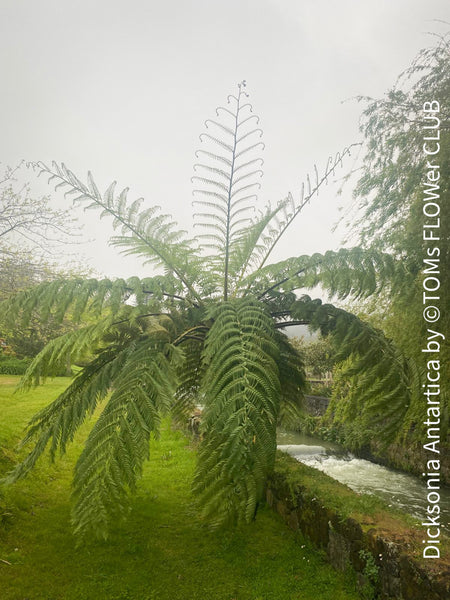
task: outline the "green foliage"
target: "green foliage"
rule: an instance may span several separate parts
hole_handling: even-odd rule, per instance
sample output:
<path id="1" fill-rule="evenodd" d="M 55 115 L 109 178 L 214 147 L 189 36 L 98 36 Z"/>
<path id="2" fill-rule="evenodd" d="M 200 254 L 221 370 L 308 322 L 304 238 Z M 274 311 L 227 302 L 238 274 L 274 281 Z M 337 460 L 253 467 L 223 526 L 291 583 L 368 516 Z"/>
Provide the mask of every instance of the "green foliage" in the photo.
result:
<path id="1" fill-rule="evenodd" d="M 352 357 L 354 367 L 349 376 L 359 371 L 366 402 L 379 415 L 379 398 L 388 399 L 394 383 L 402 404 L 411 398 L 405 362 L 383 335 L 349 313 L 305 296 L 298 300 L 294 291 L 319 285 L 340 298 L 362 298 L 400 284 L 412 276 L 405 264 L 386 253 L 357 248 L 306 256 L 296 256 L 272 265 L 267 260 L 288 227 L 349 153 L 349 149 L 328 160 L 322 177 L 317 171 L 297 202 L 291 194 L 276 205 L 255 212 L 255 191 L 259 186 L 262 142 L 242 83 L 207 128 L 194 179 L 197 189 L 195 224 L 202 229 L 196 241 L 192 240 L 155 206 L 140 210 L 141 200 L 129 203 L 126 189 L 117 194 L 113 183 L 102 195 L 89 172 L 87 185 L 63 165 L 38 165 L 41 172 L 78 202 L 111 218 L 119 234 L 110 241 L 165 272 L 161 275 L 117 281 L 76 278 L 52 281 L 22 292 L 0 307 L 10 323 L 25 325 L 35 316 L 43 323 L 69 318 L 84 325 L 50 342 L 33 361 L 22 380 L 25 388 L 57 372 L 66 360 L 83 362 L 85 366 L 64 393 L 32 420 L 25 441 L 34 441 L 34 448 L 9 477 L 10 482 L 28 473 L 48 445 L 52 458 L 59 449 L 63 453 L 79 427 L 98 409 L 96 421 L 75 469 L 73 521 L 77 533 L 105 536 L 110 522 L 123 510 L 128 493 L 134 491 L 146 460 L 150 435 L 158 432 L 160 414 L 170 409 L 180 420 L 196 403 L 204 405 L 200 446 L 193 489 L 205 518 L 214 525 L 252 521 L 274 462 L 277 423 L 291 419 L 300 411 L 305 382 L 304 363 L 282 329 L 303 322 L 333 339 L 340 361 Z M 404 414 L 402 409 L 391 416 L 396 423 Z M 382 431 L 392 434 L 392 427 L 383 421 Z"/>
<path id="2" fill-rule="evenodd" d="M 145 465 L 139 491 L 132 501 L 132 511 L 127 522 L 113 522 L 108 543 L 91 541 L 81 550 L 74 545 L 74 537 L 67 523 L 72 472 L 89 430 L 88 423 L 79 431 L 66 456 L 55 466 L 42 461 L 28 479 L 4 490 L 5 496 L 0 496 L 0 557 L 10 563 L 1 565 L 1 600 L 24 598 L 39 600 L 46 598 L 113 600 L 221 600 L 237 597 L 241 600 L 272 597 L 278 600 L 290 600 L 298 594 L 305 600 L 350 600 L 358 598 L 355 584 L 327 564 L 323 557 L 301 534 L 282 527 L 279 517 L 267 505 L 258 514 L 258 521 L 229 531 L 204 528 L 198 512 L 192 505 L 190 486 L 197 456 L 188 439 L 179 431 L 171 429 L 169 419 L 163 419 L 159 441 L 150 440 L 150 460 Z M 0 440 L 9 446 L 4 450 L 14 457 L 16 444 L 29 417 L 64 390 L 69 380 L 58 379 L 22 394 L 15 393 L 12 378 L 0 379 Z M 7 466 L 0 461 L 1 473 Z"/>
<path id="3" fill-rule="evenodd" d="M 335 361 L 343 363 L 335 380 L 333 395 L 335 401 L 329 404 L 328 413 L 335 422 L 349 423 L 359 440 L 353 447 L 360 447 L 362 435 L 368 439 L 376 432 L 382 442 L 388 443 L 397 434 L 412 401 L 421 397 L 419 370 L 414 362 L 405 358 L 394 344 L 385 337 L 381 331 L 374 328 L 354 315 L 328 304 L 324 304 L 319 300 L 312 301 L 306 296 L 294 303 L 292 313 L 294 317 L 306 319 L 324 335 L 329 335 L 336 350 Z"/>
<path id="4" fill-rule="evenodd" d="M 76 466 L 74 481 L 74 493 L 75 503 L 73 514 L 75 530 L 84 534 L 92 532 L 97 536 L 107 537 L 108 527 L 113 517 L 121 510 L 127 490 L 135 491 L 137 478 L 141 476 L 144 461 L 148 459 L 150 434 L 158 435 L 161 415 L 167 412 L 172 402 L 176 387 L 175 369 L 177 349 L 150 339 L 128 346 L 122 368 L 114 378 L 114 389 L 108 402 L 92 430 Z"/>
<path id="5" fill-rule="evenodd" d="M 384 247 L 392 247 L 406 255 L 408 260 L 421 260 L 422 237 L 415 235 L 420 230 L 422 217 L 414 228 L 411 210 L 414 204 L 419 204 L 422 180 L 428 158 L 422 151 L 424 132 L 424 122 L 421 112 L 424 103 L 432 100 L 440 102 L 441 133 L 444 137 L 439 156 L 444 181 L 438 182 L 443 193 L 448 187 L 448 136 L 450 81 L 450 35 L 438 39 L 437 44 L 420 52 L 409 69 L 402 73 L 395 85 L 382 99 L 359 98 L 367 103 L 361 123 L 366 142 L 363 172 L 355 191 L 361 213 L 358 224 L 362 241 L 382 242 Z M 409 244 L 404 245 L 408 237 Z"/>
<path id="6" fill-rule="evenodd" d="M 72 277 L 85 277 L 88 271 L 78 266 L 63 269 L 51 263 L 35 251 L 19 249 L 12 245 L 2 245 L 0 249 L 0 301 L 14 298 L 19 292 L 23 292 L 44 282 L 48 283 L 53 280 Z M 31 312 L 26 320 L 20 323 L 16 320 L 8 325 L 8 317 L 4 314 L 0 315 L 0 334 L 7 342 L 13 352 L 21 357 L 34 357 L 52 339 L 74 328 L 74 324 L 67 318 L 61 318 L 49 317 L 45 322 Z"/>
<path id="7" fill-rule="evenodd" d="M 376 596 L 376 592 L 375 588 L 379 581 L 379 567 L 376 566 L 375 560 L 372 554 L 366 550 L 363 549 L 358 552 L 360 558 L 365 561 L 365 565 L 363 573 L 367 580 L 361 591 L 362 595 L 365 600 L 373 600 Z"/>
<path id="8" fill-rule="evenodd" d="M 156 326 L 139 339 L 136 331 L 123 327 L 114 335 L 109 334 L 110 345 L 79 374 L 68 388 L 52 403 L 32 419 L 24 444 L 37 437 L 38 441 L 29 455 L 8 477 L 12 481 L 23 476 L 33 467 L 51 439 L 50 454 L 53 459 L 58 449 L 64 454 L 68 442 L 72 441 L 76 431 L 113 389 L 104 409 L 86 442 L 85 448 L 78 462 L 74 482 L 74 496 L 76 500 L 74 518 L 78 529 L 86 533 L 92 529 L 97 535 L 105 535 L 107 522 L 114 511 L 119 509 L 126 490 L 135 488 L 136 478 L 142 470 L 142 463 L 148 456 L 148 444 L 151 431 L 157 436 L 161 414 L 167 411 L 172 403 L 177 381 L 174 369 L 180 359 L 180 351 L 167 343 L 167 332 L 162 326 Z M 94 495 L 95 503 L 91 501 Z"/>
<path id="9" fill-rule="evenodd" d="M 434 46 L 419 53 L 412 65 L 399 79 L 396 86 L 381 100 L 367 99 L 367 106 L 363 114 L 362 129 L 366 139 L 366 150 L 362 174 L 355 191 L 360 210 L 361 242 L 391 249 L 407 262 L 414 277 L 404 284 L 391 299 L 393 309 L 383 317 L 383 325 L 408 354 L 420 353 L 420 341 L 425 337 L 425 325 L 421 318 L 422 282 L 426 248 L 431 244 L 423 239 L 422 230 L 424 224 L 429 221 L 423 213 L 424 181 L 428 170 L 426 164 L 431 158 L 421 151 L 426 124 L 422 111 L 423 104 L 432 100 L 440 103 L 439 119 L 440 149 L 437 158 L 439 170 L 436 193 L 440 195 L 439 270 L 443 274 L 450 270 L 450 208 L 446 199 L 450 185 L 450 112 L 450 37 L 448 33 Z M 440 293 L 442 318 L 438 324 L 444 334 L 450 332 L 449 309 L 450 290 L 448 278 L 442 277 Z M 448 334 L 444 347 L 444 364 L 449 364 Z"/>
<path id="10" fill-rule="evenodd" d="M 121 234 L 111 238 L 110 244 L 125 248 L 124 254 L 136 254 L 144 258 L 144 264 L 154 264 L 174 273 L 176 277 L 189 291 L 194 298 L 198 298 L 197 292 L 192 288 L 191 281 L 199 277 L 201 264 L 197 258 L 197 248 L 194 242 L 186 238 L 184 231 L 176 229 L 176 223 L 167 215 L 161 214 L 158 205 L 139 212 L 143 199 L 137 199 L 130 203 L 128 199 L 128 188 L 123 189 L 119 194 L 115 192 L 116 182 L 112 183 L 102 196 L 99 191 L 90 172 L 88 174 L 88 186 L 81 182 L 64 164 L 58 165 L 53 163 L 54 172 L 43 164 L 39 165 L 42 171 L 50 174 L 49 181 L 57 180 L 56 188 L 69 188 L 64 195 L 75 195 L 74 203 L 86 204 L 86 209 L 101 210 L 100 217 L 112 217 L 113 228 L 119 230 Z"/>
<path id="11" fill-rule="evenodd" d="M 303 357 L 291 342 L 284 334 L 277 330 L 275 334 L 275 338 L 279 349 L 279 355 L 277 363 L 279 373 L 280 387 L 280 408 L 278 418 L 278 423 L 282 426 L 289 428 L 303 415 L 303 398 L 307 385 Z"/>
<path id="12" fill-rule="evenodd" d="M 23 375 L 26 371 L 30 364 L 30 359 L 20 359 L 14 356 L 0 356 L 0 374 L 7 375 Z"/>
<path id="13" fill-rule="evenodd" d="M 204 358 L 206 366 L 204 381 L 201 392 L 204 397 L 203 429 L 204 439 L 199 449 L 199 463 L 194 482 L 194 492 L 198 495 L 205 515 L 210 517 L 214 524 L 243 521 L 248 522 L 254 517 L 258 501 L 262 498 L 265 481 L 273 465 L 276 447 L 276 427 L 279 408 L 280 385 L 276 360 L 278 349 L 274 339 L 273 323 L 259 304 L 250 299 L 222 303 L 213 313 L 214 323 L 209 332 L 205 342 Z"/>
<path id="14" fill-rule="evenodd" d="M 359 247 L 349 249 L 343 248 L 336 252 L 328 251 L 322 255 L 318 253 L 311 256 L 292 257 L 286 260 L 256 270 L 243 281 L 243 285 L 259 291 L 261 298 L 273 290 L 288 292 L 303 288 L 311 288 L 320 285 L 331 294 L 341 299 L 351 298 L 358 299 L 379 293 L 386 288 L 391 289 L 394 285 L 396 290 L 407 284 L 415 274 L 408 271 L 408 265 L 397 260 L 390 254 L 374 250 L 364 250 Z"/>
<path id="15" fill-rule="evenodd" d="M 366 103 L 360 127 L 365 138 L 365 150 L 362 173 L 355 190 L 355 197 L 359 211 L 358 229 L 363 247 L 388 249 L 401 259 L 410 275 L 399 285 L 394 285 L 366 301 L 350 302 L 349 306 L 385 332 L 408 359 L 410 374 L 409 383 L 412 388 L 419 377 L 425 383 L 426 358 L 422 350 L 427 334 L 427 324 L 422 315 L 424 307 L 422 298 L 426 251 L 434 245 L 439 246 L 438 270 L 441 281 L 438 305 L 442 316 L 433 328 L 445 336 L 440 349 L 441 420 L 442 442 L 448 446 L 448 416 L 450 392 L 450 280 L 446 274 L 450 272 L 450 205 L 447 200 L 450 187 L 450 35 L 437 39 L 437 44 L 420 52 L 410 68 L 399 78 L 395 85 L 382 99 L 362 98 Z M 439 230 L 433 229 L 440 240 L 436 243 L 423 240 L 423 226 L 437 220 L 427 218 L 423 213 L 424 185 L 430 156 L 426 156 L 422 149 L 429 122 L 425 121 L 422 110 L 424 102 L 437 101 L 440 105 L 439 117 L 440 150 L 432 164 L 439 163 L 439 175 L 436 192 L 439 196 L 440 213 Z M 347 409 L 336 407 L 340 430 L 355 443 L 366 419 L 360 420 L 362 400 L 357 389 L 343 382 L 339 392 L 340 402 Z M 423 442 L 424 420 L 423 395 L 413 394 L 403 421 L 398 421 L 398 442 L 406 444 Z M 386 403 L 386 420 L 396 408 Z M 355 221 L 348 224 L 351 232 L 355 232 Z M 352 381 L 360 382 L 356 376 Z"/>
<path id="16" fill-rule="evenodd" d="M 300 338 L 294 338 L 291 343 L 302 352 L 304 358 L 305 366 L 311 373 L 314 377 L 322 377 L 326 375 L 326 373 L 331 372 L 335 364 L 334 350 L 330 340 L 331 339 L 319 337 L 321 338 L 306 341 Z"/>

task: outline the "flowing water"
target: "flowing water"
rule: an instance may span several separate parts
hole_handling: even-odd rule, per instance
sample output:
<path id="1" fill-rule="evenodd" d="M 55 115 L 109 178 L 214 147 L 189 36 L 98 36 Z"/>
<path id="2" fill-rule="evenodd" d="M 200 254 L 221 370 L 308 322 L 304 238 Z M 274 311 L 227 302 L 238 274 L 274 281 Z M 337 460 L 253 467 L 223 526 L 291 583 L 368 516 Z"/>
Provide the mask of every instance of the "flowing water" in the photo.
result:
<path id="1" fill-rule="evenodd" d="M 389 505 L 400 509 L 412 515 L 421 522 L 426 519 L 427 496 L 426 481 L 414 476 L 358 458 L 335 444 L 295 432 L 288 432 L 279 430 L 277 438 L 278 446 L 280 450 L 287 452 L 302 463 L 320 470 L 359 493 L 373 494 L 386 501 Z M 450 488 L 442 487 L 439 491 L 441 498 L 440 504 L 441 512 L 441 524 L 449 533 L 450 529 Z"/>

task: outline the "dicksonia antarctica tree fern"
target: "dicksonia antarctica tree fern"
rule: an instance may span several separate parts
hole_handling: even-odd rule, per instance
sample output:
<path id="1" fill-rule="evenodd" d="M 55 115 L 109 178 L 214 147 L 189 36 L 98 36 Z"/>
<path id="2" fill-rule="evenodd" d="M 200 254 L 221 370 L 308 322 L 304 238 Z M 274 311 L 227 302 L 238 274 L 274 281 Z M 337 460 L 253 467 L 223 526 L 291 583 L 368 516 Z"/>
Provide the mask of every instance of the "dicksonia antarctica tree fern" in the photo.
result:
<path id="1" fill-rule="evenodd" d="M 67 360 L 88 362 L 62 395 L 32 419 L 24 442 L 34 442 L 31 452 L 8 476 L 10 483 L 26 474 L 48 446 L 52 457 L 65 450 L 80 425 L 100 406 L 100 413 L 75 468 L 73 522 L 78 533 L 105 536 L 112 518 L 124 507 L 128 494 L 134 490 L 149 452 L 150 435 L 157 436 L 161 415 L 171 410 L 178 417 L 189 414 L 195 404 L 203 404 L 202 433 L 193 488 L 205 518 L 216 525 L 248 521 L 253 518 L 275 459 L 277 422 L 297 414 L 305 385 L 302 360 L 284 332 L 287 326 L 303 323 L 332 336 L 341 360 L 349 360 L 364 389 L 365 409 L 391 430 L 402 417 L 414 390 L 410 386 L 410 367 L 387 338 L 355 316 L 332 305 L 295 292 L 318 285 L 339 298 L 357 298 L 376 293 L 385 286 L 401 285 L 411 275 L 388 254 L 356 248 L 311 255 L 297 255 L 271 264 L 270 255 L 288 227 L 350 152 L 349 148 L 328 161 L 323 174 L 307 180 L 299 200 L 290 194 L 276 205 L 258 208 L 257 195 L 262 174 L 262 133 L 242 82 L 213 119 L 206 121 L 193 179 L 195 188 L 194 217 L 198 235 L 193 240 L 157 207 L 142 208 L 142 200 L 128 201 L 128 188 L 116 193 L 114 182 L 102 195 L 89 172 L 86 184 L 64 165 L 38 163 L 39 170 L 78 203 L 101 211 L 100 217 L 110 217 L 116 233 L 111 243 L 161 269 L 162 274 L 146 278 L 71 280 L 47 282 L 20 294 L 1 308 L 13 323 L 26 323 L 32 316 L 59 321 L 68 315 L 81 326 L 49 343 L 33 361 L 22 381 L 23 388 L 57 373 Z M 391 413 L 387 421 L 384 410 L 387 402 Z"/>

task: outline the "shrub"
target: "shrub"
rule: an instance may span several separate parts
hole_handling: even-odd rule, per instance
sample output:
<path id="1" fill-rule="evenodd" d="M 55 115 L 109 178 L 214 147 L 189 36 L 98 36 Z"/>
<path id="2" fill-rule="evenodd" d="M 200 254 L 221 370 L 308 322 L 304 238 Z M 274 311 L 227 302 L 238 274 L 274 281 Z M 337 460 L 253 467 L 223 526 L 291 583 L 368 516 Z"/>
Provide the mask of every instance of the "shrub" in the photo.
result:
<path id="1" fill-rule="evenodd" d="M 0 357 L 0 375 L 23 375 L 30 364 L 32 360 L 27 358 L 21 359 L 11 356 L 5 357 Z"/>

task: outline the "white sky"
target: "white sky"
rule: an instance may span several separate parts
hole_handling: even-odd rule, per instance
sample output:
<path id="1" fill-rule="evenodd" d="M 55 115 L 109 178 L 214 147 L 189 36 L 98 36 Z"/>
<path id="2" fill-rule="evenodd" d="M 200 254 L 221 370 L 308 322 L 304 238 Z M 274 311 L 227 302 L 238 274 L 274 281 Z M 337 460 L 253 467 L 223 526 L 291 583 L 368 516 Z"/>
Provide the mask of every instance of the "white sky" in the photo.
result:
<path id="1" fill-rule="evenodd" d="M 235 88 L 237 82 L 246 78 L 254 109 L 261 119 L 266 146 L 263 187 L 260 198 L 263 204 L 283 198 L 288 191 L 297 192 L 306 173 L 316 164 L 324 166 L 328 156 L 359 139 L 358 120 L 362 107 L 354 101 L 341 102 L 358 94 L 377 96 L 384 94 L 421 48 L 434 42 L 427 32 L 446 32 L 449 26 L 432 20 L 450 21 L 449 0 L 339 0 L 227 0 L 122 1 L 118 0 L 0 0 L 0 67 L 2 87 L 0 117 L 0 163 L 13 165 L 22 160 L 62 161 L 82 178 L 90 168 L 102 190 L 115 178 L 121 187 L 131 186 L 130 200 L 143 195 L 149 205 L 159 204 L 186 228 L 190 228 L 194 155 L 205 121 Z M 338 206 L 350 202 L 351 190 L 348 186 L 341 197 L 337 197 L 338 186 L 329 186 L 295 222 L 275 259 L 337 248 L 345 232 L 332 235 L 330 229 L 338 218 Z M 138 259 L 121 257 L 107 243 L 111 223 L 97 220 L 98 212 L 78 213 L 92 242 L 77 249 L 96 270 L 112 277 L 152 274 L 140 266 Z M 37 195 L 50 192 L 44 183 L 32 183 Z M 68 206 L 62 194 L 53 194 L 55 205 Z"/>

